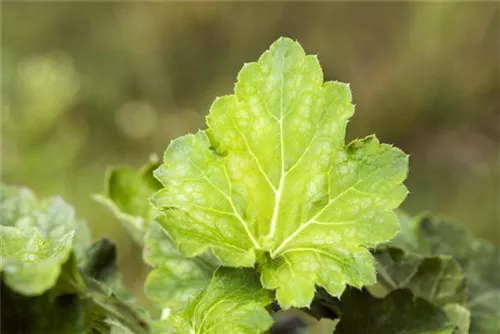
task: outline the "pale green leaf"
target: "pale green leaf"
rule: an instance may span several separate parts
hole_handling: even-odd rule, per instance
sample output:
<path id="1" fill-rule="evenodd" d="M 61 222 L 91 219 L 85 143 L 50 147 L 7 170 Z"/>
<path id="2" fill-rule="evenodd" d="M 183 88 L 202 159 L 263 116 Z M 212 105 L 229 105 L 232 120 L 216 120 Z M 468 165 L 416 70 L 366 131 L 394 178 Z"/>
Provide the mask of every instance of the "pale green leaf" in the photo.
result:
<path id="1" fill-rule="evenodd" d="M 55 285 L 60 274 L 62 266 L 70 257 L 73 238 L 73 232 L 69 232 L 59 238 L 44 238 L 37 229 L 31 229 L 23 231 L 15 227 L 5 226 L 0 226 L 0 270 L 4 283 L 15 291 L 24 295 L 31 296 L 39 295 L 51 288 Z"/>
<path id="2" fill-rule="evenodd" d="M 470 333 L 495 333 L 500 332 L 500 287 L 500 250 L 494 246 L 480 241 L 455 224 L 425 215 L 413 218 L 413 219 L 403 215 L 402 224 L 404 228 L 398 237 L 390 243 L 391 245 L 422 256 L 445 255 L 452 256 L 459 262 L 463 269 L 467 280 L 468 300 L 465 306 L 470 309 L 471 314 L 470 321 Z"/>
<path id="3" fill-rule="evenodd" d="M 177 333 L 201 334 L 210 333 L 253 334 L 262 333 L 271 327 L 273 320 L 265 308 L 272 300 L 272 292 L 262 288 L 258 276 L 255 271 L 248 269 L 219 268 L 208 286 L 203 292 L 190 302 L 183 312 L 172 316 L 171 321 Z"/>
<path id="4" fill-rule="evenodd" d="M 277 290 L 277 298 L 282 308 L 308 306 L 314 296 L 315 284 L 325 287 L 330 294 L 340 296 L 347 283 L 358 287 L 375 282 L 374 260 L 367 249 L 389 240 L 398 232 L 398 219 L 392 212 L 405 198 L 407 191 L 402 183 L 407 173 L 408 156 L 398 149 L 381 143 L 373 136 L 347 144 L 344 140 L 347 123 L 354 111 L 349 86 L 338 82 L 323 82 L 322 71 L 316 56 L 306 56 L 300 45 L 290 39 L 280 38 L 256 62 L 245 64 L 238 76 L 234 94 L 215 99 L 207 119 L 209 130 L 173 140 L 164 154 L 164 163 L 154 174 L 166 187 L 154 195 L 153 202 L 163 210 L 165 228 L 185 256 L 195 256 L 210 248 L 225 266 L 252 267 L 257 262 L 264 288 Z"/>
<path id="5" fill-rule="evenodd" d="M 90 235 L 85 222 L 77 219 L 73 208 L 58 197 L 47 199 L 37 200 L 32 191 L 26 188 L 12 186 L 1 184 L 0 189 L 0 201 L 1 225 L 6 226 L 13 226 L 25 231 L 35 227 L 43 238 L 59 239 L 71 232 L 75 231 L 73 239 L 73 249 L 79 260 L 84 254 L 86 249 L 90 244 Z"/>
<path id="6" fill-rule="evenodd" d="M 335 334 L 365 334 L 369 333 L 378 334 L 451 334 L 454 326 L 450 326 L 446 314 L 440 308 L 419 297 L 415 297 L 409 290 L 401 289 L 395 290 L 391 292 L 384 298 L 377 298 L 370 295 L 366 290 L 361 291 L 350 288 L 346 291 L 341 298 L 341 302 L 346 311 L 342 313 L 341 320 L 337 325 L 335 330 Z"/>

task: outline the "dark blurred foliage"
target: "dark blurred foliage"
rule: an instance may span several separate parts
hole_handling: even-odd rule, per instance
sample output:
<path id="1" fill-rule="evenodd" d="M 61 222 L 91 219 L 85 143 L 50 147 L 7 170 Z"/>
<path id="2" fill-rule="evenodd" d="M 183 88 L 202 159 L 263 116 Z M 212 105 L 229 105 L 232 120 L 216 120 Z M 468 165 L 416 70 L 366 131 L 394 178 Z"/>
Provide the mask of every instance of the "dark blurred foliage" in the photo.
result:
<path id="1" fill-rule="evenodd" d="M 357 109 L 347 131 L 350 139 L 374 133 L 383 141 L 396 144 L 411 155 L 411 169 L 407 184 L 411 192 L 403 207 L 412 214 L 428 209 L 464 224 L 478 236 L 500 244 L 499 224 L 500 56 L 500 7 L 499 3 L 451 2 L 352 3 L 342 2 L 271 2 L 267 3 L 151 2 L 66 2 L 40 3 L 4 2 L 2 10 L 2 178 L 5 182 L 29 186 L 42 196 L 60 194 L 75 205 L 80 216 L 88 220 L 95 237 L 106 235 L 118 243 L 121 267 L 125 270 L 128 285 L 140 291 L 146 269 L 140 266 L 140 251 L 110 214 L 91 199 L 91 194 L 102 191 L 105 169 L 110 165 L 123 164 L 140 165 L 152 153 L 162 153 L 172 138 L 204 127 L 204 118 L 214 97 L 231 93 L 238 69 L 246 62 L 253 61 L 281 35 L 298 40 L 308 53 L 318 54 L 327 80 L 350 82 Z"/>

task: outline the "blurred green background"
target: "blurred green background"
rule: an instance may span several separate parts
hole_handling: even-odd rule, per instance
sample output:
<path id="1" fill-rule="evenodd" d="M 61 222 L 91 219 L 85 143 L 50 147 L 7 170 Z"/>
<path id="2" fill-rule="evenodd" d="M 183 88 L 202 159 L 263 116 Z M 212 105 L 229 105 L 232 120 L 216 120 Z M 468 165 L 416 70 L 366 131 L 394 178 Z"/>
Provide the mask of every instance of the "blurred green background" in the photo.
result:
<path id="1" fill-rule="evenodd" d="M 26 3 L 4 2 L 2 10 L 2 178 L 5 182 L 29 186 L 42 196 L 59 194 L 76 206 L 78 214 L 89 222 L 94 236 L 107 236 L 117 242 L 127 285 L 139 292 L 147 270 L 141 263 L 141 251 L 107 210 L 91 199 L 91 194 L 101 192 L 106 168 L 111 165 L 140 165 L 152 153 L 161 154 L 173 138 L 204 127 L 204 118 L 214 98 L 231 92 L 238 71 L 244 62 L 254 61 L 279 35 L 298 39 L 308 53 L 318 54 L 327 80 L 337 80 L 350 83 L 357 109 L 347 131 L 350 139 L 374 133 L 383 141 L 395 144 L 411 154 L 409 179 L 406 183 L 411 192 L 403 207 L 412 214 L 427 209 L 465 225 L 477 235 L 500 244 L 499 151 L 500 129 L 500 3 L 463 2 L 353 3 L 331 2 L 308 3 L 138 2 L 82 2 Z"/>

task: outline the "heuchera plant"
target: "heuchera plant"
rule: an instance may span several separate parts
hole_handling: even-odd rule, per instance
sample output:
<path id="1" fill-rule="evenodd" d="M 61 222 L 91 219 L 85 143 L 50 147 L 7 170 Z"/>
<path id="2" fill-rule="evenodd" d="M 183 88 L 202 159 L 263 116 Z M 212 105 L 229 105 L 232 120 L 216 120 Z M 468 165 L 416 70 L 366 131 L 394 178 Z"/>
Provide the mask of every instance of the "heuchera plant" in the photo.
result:
<path id="1" fill-rule="evenodd" d="M 403 183 L 408 171 L 408 156 L 393 146 L 379 143 L 375 135 L 345 143 L 346 126 L 354 111 L 349 85 L 337 82 L 325 82 L 317 57 L 306 55 L 299 43 L 281 37 L 255 62 L 245 64 L 239 74 L 233 94 L 217 98 L 212 105 L 207 120 L 208 129 L 172 140 L 161 163 L 154 156 L 141 169 L 115 168 L 108 172 L 104 194 L 94 197 L 110 208 L 144 249 L 143 258 L 152 268 L 145 284 L 145 293 L 159 309 L 151 314 L 136 308 L 121 285 L 116 271 L 114 246 L 106 239 L 91 243 L 85 228 L 61 200 L 36 202 L 28 190 L 2 186 L 2 327 L 14 332 L 157 333 L 303 333 L 294 316 L 282 317 L 283 311 L 293 308 L 302 312 L 301 318 L 332 318 L 334 333 L 500 333 L 499 313 L 495 305 L 500 305 L 500 252 L 492 246 L 481 243 L 454 225 L 426 214 L 413 218 L 395 210 L 405 198 L 407 191 Z M 22 311 L 3 311 L 21 305 Z M 29 325 L 22 325 L 25 319 L 33 319 Z M 56 325 L 48 319 L 61 319 Z"/>

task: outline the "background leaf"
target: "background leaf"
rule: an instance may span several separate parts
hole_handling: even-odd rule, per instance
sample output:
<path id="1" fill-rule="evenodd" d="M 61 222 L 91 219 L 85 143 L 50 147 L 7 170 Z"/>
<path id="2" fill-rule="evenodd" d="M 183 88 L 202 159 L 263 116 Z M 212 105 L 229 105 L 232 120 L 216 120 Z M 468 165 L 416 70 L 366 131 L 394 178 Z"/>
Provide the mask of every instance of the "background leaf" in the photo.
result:
<path id="1" fill-rule="evenodd" d="M 337 325 L 335 329 L 335 334 L 360 334 L 373 333 L 410 334 L 453 333 L 453 326 L 449 325 L 446 314 L 438 307 L 433 305 L 422 298 L 416 297 L 408 290 L 402 289 L 391 291 L 386 297 L 381 299 L 371 296 L 366 289 L 362 291 L 350 288 L 345 291 L 341 298 L 341 302 L 345 311 L 342 312 L 341 320 Z"/>
<path id="2" fill-rule="evenodd" d="M 500 315 L 498 305 L 500 305 L 500 289 L 498 283 L 500 279 L 500 251 L 495 247 L 475 239 L 467 232 L 455 224 L 426 215 L 422 215 L 412 219 L 406 216 L 402 216 L 402 232 L 390 244 L 410 252 L 423 256 L 445 255 L 454 257 L 460 264 L 467 280 L 468 296 L 466 307 L 471 310 L 470 325 L 470 332 L 475 333 L 489 333 L 500 332 Z"/>
<path id="3" fill-rule="evenodd" d="M 15 291 L 24 295 L 31 296 L 35 296 L 40 295 L 51 288 L 55 285 L 62 270 L 62 266 L 70 257 L 72 241 L 73 241 L 73 232 L 68 232 L 59 239 L 51 238 L 43 238 L 36 229 L 31 229 L 25 232 L 15 227 L 4 226 L 0 226 L 0 270 L 4 283 Z"/>
<path id="4" fill-rule="evenodd" d="M 78 258 L 82 257 L 86 249 L 90 244 L 91 240 L 89 231 L 85 223 L 75 217 L 74 209 L 58 197 L 41 200 L 38 201 L 32 191 L 26 188 L 7 185 L 2 183 L 0 186 L 0 203 L 1 225 L 6 226 L 13 226 L 25 231 L 29 229 L 36 228 L 38 232 L 42 237 L 47 238 L 59 239 L 68 233 L 75 231 L 72 243 L 72 247 Z"/>

